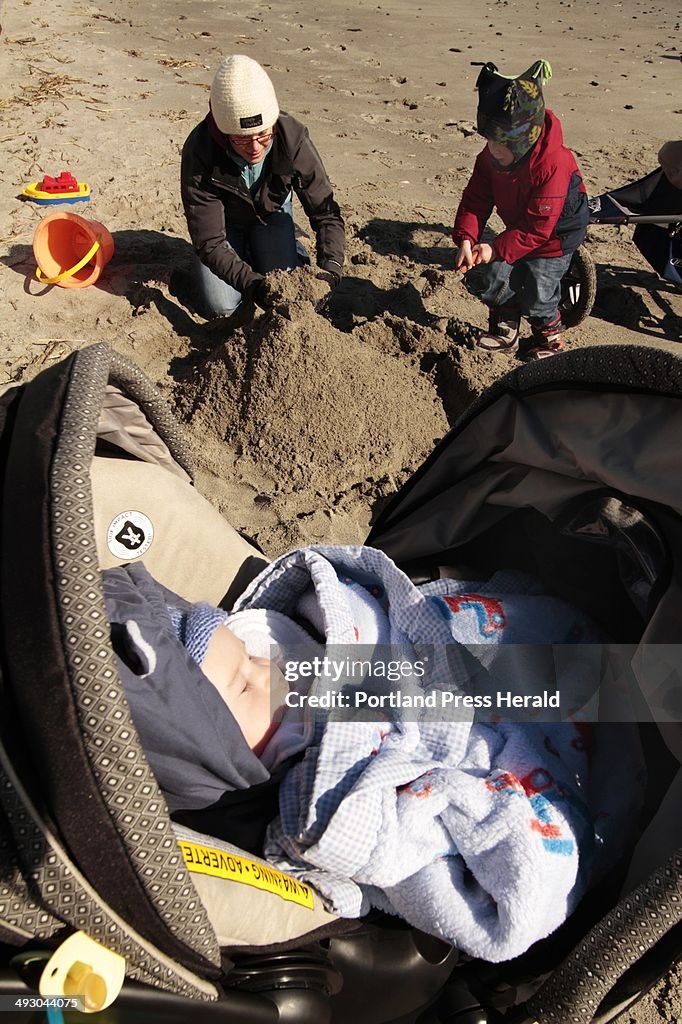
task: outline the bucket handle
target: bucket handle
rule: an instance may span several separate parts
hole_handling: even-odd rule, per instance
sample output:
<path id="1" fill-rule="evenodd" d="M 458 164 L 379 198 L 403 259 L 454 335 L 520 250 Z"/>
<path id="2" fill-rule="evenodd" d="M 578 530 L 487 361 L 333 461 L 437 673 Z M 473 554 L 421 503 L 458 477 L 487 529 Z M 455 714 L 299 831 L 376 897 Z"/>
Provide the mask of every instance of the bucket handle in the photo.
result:
<path id="1" fill-rule="evenodd" d="M 82 259 L 71 268 L 51 278 L 43 277 L 39 266 L 36 270 L 36 276 L 43 284 L 55 284 L 66 278 L 73 276 L 90 261 L 101 246 L 101 235 L 98 234 L 94 243 L 90 249 Z"/>

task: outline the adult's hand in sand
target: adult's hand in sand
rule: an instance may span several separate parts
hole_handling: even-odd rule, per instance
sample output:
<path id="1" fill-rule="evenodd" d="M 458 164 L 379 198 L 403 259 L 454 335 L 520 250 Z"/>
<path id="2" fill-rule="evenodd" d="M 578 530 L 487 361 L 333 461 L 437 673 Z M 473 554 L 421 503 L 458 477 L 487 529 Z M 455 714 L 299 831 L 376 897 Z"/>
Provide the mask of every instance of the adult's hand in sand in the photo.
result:
<path id="1" fill-rule="evenodd" d="M 256 282 L 251 291 L 251 297 L 258 307 L 264 311 L 272 308 L 273 302 L 273 298 L 271 289 L 266 277 L 263 277 Z"/>
<path id="2" fill-rule="evenodd" d="M 319 270 L 316 274 L 317 279 L 324 281 L 329 284 L 331 291 L 341 282 L 341 275 L 333 271 L 327 270 Z"/>
<path id="3" fill-rule="evenodd" d="M 461 273 L 465 273 L 475 265 L 472 250 L 472 246 L 470 240 L 464 240 L 459 247 L 455 260 L 455 269 Z"/>
<path id="4" fill-rule="evenodd" d="M 326 281 L 333 290 L 340 282 L 342 275 L 342 268 L 340 263 L 336 260 L 330 258 L 321 262 L 319 266 L 319 271 L 316 275 L 318 279 Z"/>

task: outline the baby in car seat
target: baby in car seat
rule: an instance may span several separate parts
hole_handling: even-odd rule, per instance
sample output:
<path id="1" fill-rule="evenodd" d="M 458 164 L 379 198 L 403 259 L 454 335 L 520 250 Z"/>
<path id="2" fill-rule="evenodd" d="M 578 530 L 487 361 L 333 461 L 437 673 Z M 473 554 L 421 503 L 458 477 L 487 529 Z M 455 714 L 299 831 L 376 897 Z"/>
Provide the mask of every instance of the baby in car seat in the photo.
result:
<path id="1" fill-rule="evenodd" d="M 270 564 L 240 597 L 231 613 L 186 601 L 157 584 L 141 564 L 104 571 L 104 592 L 122 681 L 141 742 L 175 819 L 188 824 L 186 813 L 213 814 L 224 838 L 234 838 L 221 825 L 235 813 L 234 798 L 271 791 L 277 799 L 249 806 L 249 816 L 263 816 L 262 853 L 270 862 L 315 886 L 331 909 L 345 917 L 361 916 L 373 907 L 396 915 L 473 955 L 495 960 L 514 957 L 559 926 L 588 886 L 616 861 L 642 795 L 636 746 L 617 727 L 601 726 L 597 745 L 589 722 L 528 711 L 516 722 L 502 712 L 476 721 L 473 709 L 478 682 L 490 675 L 506 696 L 521 689 L 555 693 L 559 670 L 583 679 L 599 662 L 588 655 L 599 634 L 581 612 L 546 594 L 537 581 L 516 572 L 499 572 L 485 582 L 442 579 L 417 587 L 382 553 L 373 549 L 317 547 L 293 551 Z M 325 651 L 374 651 L 374 663 L 406 666 L 398 689 L 414 703 L 343 715 L 286 709 L 287 693 L 314 694 L 321 681 L 308 670 Z M 296 654 L 297 676 L 287 661 L 284 674 L 266 658 L 272 644 Z M 549 644 L 572 644 L 576 656 L 553 658 Z M 441 710 L 454 695 L 463 700 L 453 718 Z M 441 701 L 432 714 L 414 696 Z M 374 695 L 391 689 L 385 677 L 374 681 Z M 364 680 L 346 690 L 348 701 L 366 685 Z M 619 786 L 612 786 L 614 758 L 619 763 Z M 202 827 L 195 818 L 191 826 L 216 835 L 213 825 Z"/>

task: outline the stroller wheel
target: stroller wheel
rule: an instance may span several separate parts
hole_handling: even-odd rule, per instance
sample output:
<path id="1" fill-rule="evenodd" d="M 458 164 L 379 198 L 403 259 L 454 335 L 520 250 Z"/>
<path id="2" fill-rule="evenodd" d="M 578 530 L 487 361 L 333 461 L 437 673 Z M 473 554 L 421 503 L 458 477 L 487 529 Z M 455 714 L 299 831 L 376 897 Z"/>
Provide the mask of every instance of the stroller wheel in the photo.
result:
<path id="1" fill-rule="evenodd" d="M 596 295 L 596 269 L 594 261 L 586 247 L 581 245 L 575 252 L 571 261 L 569 268 L 562 281 L 560 309 L 562 323 L 567 328 L 575 327 L 583 321 L 590 313 L 593 307 Z"/>

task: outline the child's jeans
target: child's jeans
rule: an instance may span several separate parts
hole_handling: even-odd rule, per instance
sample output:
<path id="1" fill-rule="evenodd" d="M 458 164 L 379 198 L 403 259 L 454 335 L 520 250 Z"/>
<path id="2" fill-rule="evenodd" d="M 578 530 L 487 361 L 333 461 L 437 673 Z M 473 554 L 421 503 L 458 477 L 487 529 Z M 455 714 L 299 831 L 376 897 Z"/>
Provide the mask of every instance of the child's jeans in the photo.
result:
<path id="1" fill-rule="evenodd" d="M 275 269 L 291 270 L 307 261 L 296 242 L 291 193 L 280 210 L 268 216 L 264 223 L 259 222 L 247 227 L 228 227 L 226 233 L 228 245 L 258 273 L 265 274 Z M 242 294 L 216 275 L 197 259 L 191 273 L 192 277 L 193 305 L 199 313 L 209 319 L 228 316 L 235 312 L 242 300 Z"/>
<path id="2" fill-rule="evenodd" d="M 467 272 L 464 279 L 466 288 L 490 307 L 504 306 L 520 307 L 521 314 L 540 323 L 548 323 L 556 318 L 561 295 L 561 280 L 569 267 L 573 253 L 558 257 L 521 260 L 512 265 L 502 261 L 494 261 L 487 264 L 480 264 Z"/>

